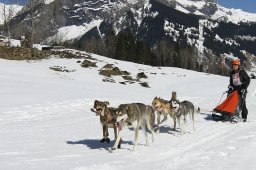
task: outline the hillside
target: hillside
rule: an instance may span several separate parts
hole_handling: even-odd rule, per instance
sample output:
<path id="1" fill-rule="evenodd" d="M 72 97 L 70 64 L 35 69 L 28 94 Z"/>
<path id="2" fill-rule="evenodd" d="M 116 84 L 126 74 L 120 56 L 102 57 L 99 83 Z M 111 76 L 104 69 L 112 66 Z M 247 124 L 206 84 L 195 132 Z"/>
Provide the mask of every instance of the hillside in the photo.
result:
<path id="1" fill-rule="evenodd" d="M 35 3 L 31 8 L 25 7 L 21 13 L 11 20 L 10 25 L 12 36 L 18 39 L 23 36 L 31 37 L 31 10 L 34 17 L 34 43 L 64 45 L 69 48 L 73 48 L 87 51 L 112 58 L 141 63 L 160 66 L 172 66 L 218 74 L 222 71 L 213 69 L 224 63 L 226 69 L 230 66 L 230 57 L 238 57 L 244 64 L 248 70 L 253 70 L 256 63 L 255 38 L 255 14 L 245 13 L 241 11 L 222 7 L 214 0 L 165 0 L 145 0 L 141 1 L 135 0 L 110 0 L 88 1 L 50 0 L 39 3 Z M 182 60 L 183 65 L 177 64 L 177 60 Z M 127 55 L 127 51 L 133 53 Z"/>
<path id="2" fill-rule="evenodd" d="M 0 161 L 1 169 L 11 170 L 16 169 L 36 170 L 55 169 L 79 170 L 150 169 L 167 169 L 182 170 L 189 169 L 193 170 L 202 169 L 206 170 L 217 169 L 243 169 L 252 170 L 256 167 L 253 163 L 256 158 L 254 152 L 256 148 L 256 117 L 255 112 L 256 104 L 256 80 L 251 81 L 247 102 L 249 111 L 248 122 L 235 124 L 216 122 L 211 120 L 210 112 L 218 103 L 222 94 L 227 88 L 229 78 L 220 76 L 169 67 L 153 67 L 111 59 L 97 55 L 85 53 L 89 61 L 96 62 L 97 67 L 84 68 L 80 66 L 83 59 L 61 59 L 56 56 L 48 59 L 33 61 L 12 61 L 0 59 L 0 115 L 0 134 L 1 138 L 0 151 Z M 102 144 L 98 141 L 102 138 L 102 131 L 99 119 L 90 109 L 96 99 L 110 102 L 110 106 L 116 107 L 121 103 L 141 102 L 149 105 L 156 95 L 169 100 L 172 91 L 176 91 L 179 99 L 192 101 L 195 105 L 201 108 L 201 114 L 196 114 L 195 133 L 189 123 L 188 127 L 189 132 L 182 136 L 177 132 L 172 130 L 172 122 L 169 118 L 164 124 L 154 143 L 150 143 L 150 147 L 146 147 L 144 137 L 141 130 L 139 136 L 139 145 L 136 151 L 131 151 L 134 135 L 133 129 L 127 129 L 123 136 L 122 149 L 113 152 L 109 149 L 113 144 L 113 130 L 109 130 L 111 140 L 110 144 Z M 102 82 L 106 77 L 99 75 L 99 71 L 105 64 L 113 64 L 121 70 L 129 72 L 131 77 L 135 78 L 138 73 L 143 71 L 149 78 L 140 80 L 148 83 L 150 88 L 141 87 L 138 82 L 119 84 L 125 80 L 120 76 L 113 76 L 109 78 L 117 82 Z M 49 68 L 52 67 L 61 67 L 68 71 L 60 72 Z"/>
<path id="3" fill-rule="evenodd" d="M 18 12 L 21 11 L 22 7 L 23 9 L 23 6 L 15 4 L 5 4 L 0 2 L 0 25 L 4 24 L 4 19 L 5 19 L 4 15 L 4 11 L 6 11 L 6 16 L 9 16 L 9 10 L 10 12 L 11 10 L 13 14 L 10 15 L 11 19 L 12 18 L 17 15 Z"/>

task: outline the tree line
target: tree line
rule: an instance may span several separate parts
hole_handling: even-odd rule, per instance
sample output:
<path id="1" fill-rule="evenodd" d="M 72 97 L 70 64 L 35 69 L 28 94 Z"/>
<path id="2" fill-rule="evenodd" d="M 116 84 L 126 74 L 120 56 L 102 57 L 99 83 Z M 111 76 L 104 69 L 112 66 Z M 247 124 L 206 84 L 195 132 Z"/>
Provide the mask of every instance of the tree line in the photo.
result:
<path id="1" fill-rule="evenodd" d="M 166 40 L 162 40 L 155 45 L 151 47 L 147 42 L 135 38 L 131 31 L 121 32 L 116 35 L 114 31 L 111 31 L 103 37 L 91 38 L 78 47 L 79 49 L 105 56 L 115 59 L 133 62 L 143 64 L 155 66 L 177 67 L 191 70 L 210 73 L 215 74 L 224 75 L 228 75 L 229 73 L 228 69 L 225 64 L 225 61 L 220 57 L 215 56 L 211 51 L 204 51 L 204 56 L 202 60 L 198 55 L 198 51 L 195 45 L 191 46 L 183 46 L 178 43 L 174 43 Z"/>

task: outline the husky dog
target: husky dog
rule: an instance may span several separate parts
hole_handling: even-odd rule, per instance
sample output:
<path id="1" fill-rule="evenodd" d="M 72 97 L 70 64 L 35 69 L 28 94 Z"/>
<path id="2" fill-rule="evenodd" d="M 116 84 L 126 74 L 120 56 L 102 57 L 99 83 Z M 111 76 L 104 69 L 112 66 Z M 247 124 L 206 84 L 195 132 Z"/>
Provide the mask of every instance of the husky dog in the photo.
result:
<path id="1" fill-rule="evenodd" d="M 166 100 L 156 97 L 155 97 L 152 102 L 152 106 L 155 111 L 157 111 L 157 133 L 161 132 L 160 131 L 160 124 L 161 124 L 167 120 L 167 117 L 168 115 L 173 119 L 174 125 L 173 129 L 175 130 L 176 128 L 176 121 L 175 112 L 173 112 L 173 109 L 170 102 Z M 164 117 L 164 118 L 160 123 L 160 118 L 162 114 Z"/>
<path id="2" fill-rule="evenodd" d="M 116 149 L 123 132 L 123 128 L 128 126 L 130 124 L 133 126 L 135 134 L 133 151 L 134 149 L 135 151 L 138 142 L 138 138 L 139 128 L 141 127 L 144 133 L 146 140 L 146 145 L 148 146 L 149 144 L 147 134 L 147 128 L 150 132 L 151 130 L 152 138 L 152 143 L 154 140 L 154 131 L 153 127 L 155 118 L 154 112 L 151 106 L 140 103 L 133 103 L 129 104 L 122 104 L 116 109 L 117 119 L 118 125 L 120 130 L 116 141 L 112 150 Z"/>
<path id="3" fill-rule="evenodd" d="M 193 128 L 195 131 L 194 122 L 194 113 L 196 112 L 200 112 L 200 108 L 199 108 L 196 110 L 194 106 L 191 102 L 184 100 L 186 101 L 179 102 L 173 101 L 171 104 L 172 109 L 176 118 L 178 121 L 179 126 L 181 130 L 181 134 L 184 134 L 185 132 L 185 126 L 187 123 L 187 117 L 189 114 L 193 122 Z"/>
<path id="4" fill-rule="evenodd" d="M 112 128 L 114 129 L 115 141 L 117 137 L 117 132 L 116 119 L 117 117 L 115 113 L 116 111 L 116 109 L 111 107 L 107 107 L 108 104 L 109 106 L 109 102 L 105 101 L 104 102 L 96 100 L 94 102 L 94 110 L 92 107 L 91 111 L 96 113 L 96 116 L 100 115 L 100 121 L 102 125 L 103 135 L 103 139 L 100 140 L 101 143 L 105 142 L 109 143 L 110 141 L 109 137 L 108 139 L 109 134 L 108 132 L 108 128 Z M 122 147 L 121 146 L 121 140 L 118 145 L 118 148 Z"/>

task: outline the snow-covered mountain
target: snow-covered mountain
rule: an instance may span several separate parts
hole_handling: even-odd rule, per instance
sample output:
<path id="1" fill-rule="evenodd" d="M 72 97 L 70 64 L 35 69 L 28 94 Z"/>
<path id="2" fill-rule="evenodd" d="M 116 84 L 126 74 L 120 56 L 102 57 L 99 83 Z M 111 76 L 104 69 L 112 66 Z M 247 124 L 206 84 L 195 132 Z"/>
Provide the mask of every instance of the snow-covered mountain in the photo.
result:
<path id="1" fill-rule="evenodd" d="M 248 122 L 235 124 L 216 122 L 212 121 L 210 112 L 218 103 L 229 82 L 228 77 L 213 75 L 170 67 L 154 67 L 115 60 L 93 54 L 83 53 L 91 61 L 96 63 L 97 67 L 87 68 L 82 68 L 78 62 L 84 59 L 62 59 L 54 57 L 46 60 L 30 61 L 13 61 L 0 59 L 0 133 L 1 139 L 0 148 L 0 161 L 1 169 L 10 170 L 18 169 L 35 170 L 55 169 L 68 170 L 113 170 L 117 169 L 128 170 L 154 169 L 195 170 L 202 169 L 206 170 L 219 169 L 254 170 L 255 166 L 256 135 L 255 131 L 256 127 L 256 83 L 253 79 L 248 89 L 247 106 L 249 111 Z M 110 148 L 113 144 L 114 135 L 113 130 L 109 129 L 110 144 L 98 142 L 102 137 L 102 129 L 99 118 L 90 111 L 95 100 L 109 101 L 112 108 L 124 103 L 140 102 L 150 105 L 154 96 L 170 99 L 172 91 L 176 91 L 179 100 L 188 100 L 194 103 L 196 107 L 201 107 L 201 114 L 195 115 L 195 132 L 188 120 L 188 133 L 181 136 L 178 131 L 172 131 L 173 124 L 169 117 L 162 127 L 160 133 L 155 135 L 155 143 L 150 142 L 150 146 L 146 148 L 144 135 L 140 129 L 137 151 L 131 151 L 135 132 L 131 129 L 124 130 L 122 149 L 112 152 Z M 135 78 L 137 73 L 142 71 L 149 77 L 143 80 L 149 84 L 150 88 L 141 87 L 138 83 L 119 84 L 125 81 L 121 76 L 112 76 L 113 82 L 102 82 L 106 77 L 99 75 L 99 69 L 107 64 L 113 64 L 119 68 L 127 71 Z M 70 71 L 58 72 L 49 68 L 58 66 Z M 80 53 L 74 50 L 74 54 Z"/>
<path id="2" fill-rule="evenodd" d="M 83 49 L 88 40 L 104 41 L 104 38 L 114 29 L 116 34 L 131 31 L 135 38 L 148 43 L 151 47 L 155 47 L 159 42 L 164 41 L 174 45 L 178 44 L 182 47 L 191 46 L 196 47 L 201 61 L 209 54 L 218 57 L 223 56 L 235 56 L 246 62 L 248 67 L 251 67 L 253 61 L 256 55 L 255 42 L 256 32 L 254 31 L 256 27 L 256 23 L 252 22 L 256 18 L 254 14 L 243 15 L 239 14 L 239 10 L 227 9 L 221 6 L 214 1 L 196 0 L 191 1 L 185 0 L 115 0 L 102 0 L 88 1 L 76 0 L 72 1 L 64 0 L 51 0 L 42 2 L 34 6 L 35 16 L 35 39 L 37 43 L 44 42 L 53 43 L 67 41 L 72 44 L 77 48 Z M 29 8 L 13 19 L 11 25 L 13 35 L 17 38 L 24 34 L 30 27 L 30 21 Z M 241 21 L 247 21 L 245 22 L 237 23 Z"/>
<path id="3" fill-rule="evenodd" d="M 24 7 L 23 6 L 15 4 L 9 4 L 1 3 L 0 1 L 0 24 L 1 26 L 4 22 L 4 12 L 6 12 L 6 17 L 10 16 L 12 18 L 16 16 L 19 11 L 22 11 L 20 10 Z M 12 14 L 10 15 L 10 13 L 11 10 Z"/>
<path id="4" fill-rule="evenodd" d="M 164 3 L 180 11 L 185 13 L 189 13 L 206 17 L 214 20 L 218 20 L 226 22 L 231 22 L 235 23 L 244 22 L 256 22 L 256 14 L 252 13 L 246 12 L 240 9 L 227 8 L 220 5 L 217 1 L 218 0 L 161 0 L 160 2 Z M 23 5 L 29 2 L 26 0 L 20 0 L 18 1 L 13 1 L 17 4 L 21 4 Z M 46 4 L 48 4 L 53 2 L 56 0 L 41 0 L 37 2 L 42 2 Z M 0 3 L 11 3 L 11 2 L 4 0 L 0 0 Z M 135 4 L 139 1 L 137 0 L 131 0 L 130 2 L 131 2 Z M 115 1 L 112 0 L 108 0 L 110 4 L 111 3 Z M 97 1 L 93 1 L 96 2 L 97 4 Z"/>
<path id="5" fill-rule="evenodd" d="M 256 14 L 243 11 L 240 9 L 231 9 L 224 7 L 217 3 L 217 0 L 167 0 L 171 6 L 180 11 L 185 13 L 189 13 L 205 17 L 209 19 L 217 20 L 226 22 L 230 22 L 238 24 L 240 22 L 256 22 Z"/>

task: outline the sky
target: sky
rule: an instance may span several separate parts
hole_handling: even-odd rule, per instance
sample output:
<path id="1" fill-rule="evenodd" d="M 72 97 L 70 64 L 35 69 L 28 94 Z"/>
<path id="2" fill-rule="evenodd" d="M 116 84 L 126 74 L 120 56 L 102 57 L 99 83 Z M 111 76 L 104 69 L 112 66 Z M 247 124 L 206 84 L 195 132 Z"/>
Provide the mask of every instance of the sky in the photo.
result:
<path id="1" fill-rule="evenodd" d="M 217 0 L 219 3 L 220 4 L 225 7 L 229 8 L 242 9 L 242 10 L 247 12 L 256 13 L 256 1 L 254 0 Z"/>

